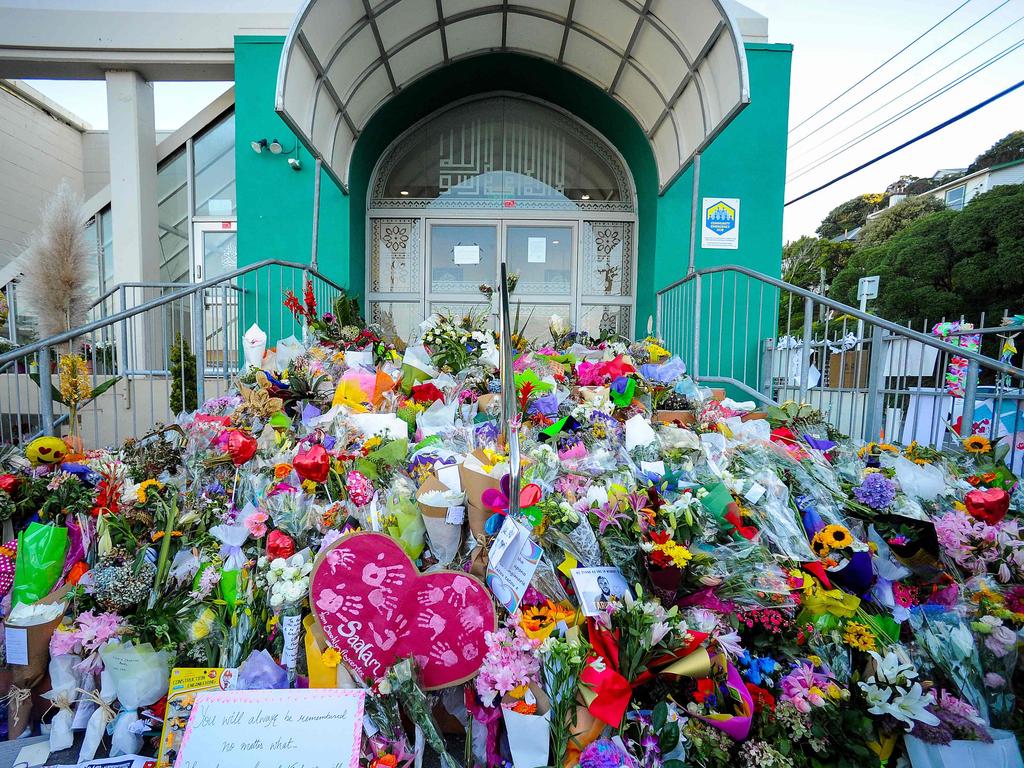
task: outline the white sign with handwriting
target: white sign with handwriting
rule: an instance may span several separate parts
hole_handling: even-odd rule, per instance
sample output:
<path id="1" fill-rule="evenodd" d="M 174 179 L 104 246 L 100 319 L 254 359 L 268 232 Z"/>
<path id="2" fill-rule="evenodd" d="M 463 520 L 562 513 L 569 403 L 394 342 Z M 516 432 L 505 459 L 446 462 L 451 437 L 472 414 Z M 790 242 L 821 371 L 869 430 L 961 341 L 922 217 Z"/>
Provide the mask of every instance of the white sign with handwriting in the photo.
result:
<path id="1" fill-rule="evenodd" d="M 292 690 L 213 691 L 198 694 L 181 745 L 180 752 L 174 763 L 175 768 L 357 768 L 362 727 L 365 691 L 358 689 L 296 689 Z M 328 743 L 332 746 L 328 751 L 323 748 Z"/>

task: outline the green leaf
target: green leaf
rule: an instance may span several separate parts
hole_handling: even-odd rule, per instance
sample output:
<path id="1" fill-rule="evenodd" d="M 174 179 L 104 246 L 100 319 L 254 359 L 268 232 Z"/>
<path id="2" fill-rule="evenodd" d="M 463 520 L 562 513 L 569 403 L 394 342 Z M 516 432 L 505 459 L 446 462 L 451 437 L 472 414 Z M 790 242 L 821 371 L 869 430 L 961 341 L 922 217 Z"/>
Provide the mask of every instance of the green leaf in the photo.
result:
<path id="1" fill-rule="evenodd" d="M 684 761 L 676 759 L 671 759 L 663 762 L 663 768 L 685 768 L 685 764 Z"/>
<path id="2" fill-rule="evenodd" d="M 120 376 L 116 376 L 100 384 L 93 389 L 90 396 L 86 402 L 96 399 L 117 383 L 121 378 Z"/>
<path id="3" fill-rule="evenodd" d="M 659 747 L 663 754 L 670 752 L 678 746 L 680 735 L 678 723 L 672 722 L 667 724 L 659 733 Z"/>
<path id="4" fill-rule="evenodd" d="M 53 402 L 67 406 L 63 399 L 58 388 L 51 383 L 51 398 Z M 37 385 L 41 387 L 39 373 L 31 373 L 30 371 L 29 376 Z"/>
<path id="5" fill-rule="evenodd" d="M 668 711 L 667 702 L 660 702 L 653 708 L 651 722 L 655 731 L 660 732 L 667 722 Z"/>

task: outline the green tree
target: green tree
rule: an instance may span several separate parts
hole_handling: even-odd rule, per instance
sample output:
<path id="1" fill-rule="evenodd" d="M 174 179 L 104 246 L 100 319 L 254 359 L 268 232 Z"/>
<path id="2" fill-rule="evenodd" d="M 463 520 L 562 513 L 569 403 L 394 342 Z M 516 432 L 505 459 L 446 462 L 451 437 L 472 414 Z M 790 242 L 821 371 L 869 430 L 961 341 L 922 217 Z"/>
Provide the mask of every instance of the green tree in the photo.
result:
<path id="1" fill-rule="evenodd" d="M 888 199 L 888 195 L 884 193 L 866 193 L 858 196 L 841 204 L 828 213 L 816 231 L 821 238 L 830 239 L 837 237 L 865 223 L 867 215 L 885 204 Z"/>
<path id="2" fill-rule="evenodd" d="M 837 243 L 829 240 L 805 236 L 797 240 L 786 244 L 783 250 L 783 281 L 814 291 L 819 291 L 824 277 L 825 294 L 836 275 L 845 267 L 855 250 L 854 243 L 845 241 Z M 781 294 L 779 300 L 780 333 L 786 333 L 787 324 L 792 329 L 802 328 L 803 316 L 803 302 L 790 302 L 789 294 Z"/>
<path id="3" fill-rule="evenodd" d="M 963 299 L 964 308 L 959 310 L 970 317 L 984 310 L 989 317 L 1001 317 L 1004 310 L 1012 314 L 1024 311 L 1024 185 L 1003 185 L 973 199 L 956 218 L 949 231 L 949 243 L 959 257 L 953 271 L 953 281 Z"/>
<path id="4" fill-rule="evenodd" d="M 969 167 L 967 172 L 971 172 L 1003 163 L 1024 158 L 1024 130 L 1016 130 L 996 142 L 987 150 L 976 157 Z"/>
<path id="5" fill-rule="evenodd" d="M 171 380 L 170 405 L 172 413 L 177 414 L 182 412 L 195 410 L 198 406 L 197 385 L 196 375 L 197 371 L 196 359 L 187 341 L 178 333 L 175 338 L 175 342 L 170 351 L 170 370 Z"/>
<path id="6" fill-rule="evenodd" d="M 936 322 L 943 317 L 978 317 L 983 310 L 990 317 L 999 317 L 1005 309 L 1013 314 L 1024 309 L 1024 205 L 1024 185 L 1003 185 L 975 198 L 961 211 L 944 210 L 923 215 L 879 244 L 859 247 L 832 284 L 831 297 L 855 305 L 858 278 L 872 274 L 880 274 L 880 295 L 871 305 L 871 311 L 888 319 L 920 328 L 925 321 Z"/>
<path id="7" fill-rule="evenodd" d="M 918 197 L 910 197 L 886 209 L 877 216 L 867 221 L 858 235 L 857 242 L 858 247 L 867 247 L 879 244 L 886 241 L 913 221 L 926 215 L 944 209 L 943 203 L 930 195 L 926 195 Z"/>

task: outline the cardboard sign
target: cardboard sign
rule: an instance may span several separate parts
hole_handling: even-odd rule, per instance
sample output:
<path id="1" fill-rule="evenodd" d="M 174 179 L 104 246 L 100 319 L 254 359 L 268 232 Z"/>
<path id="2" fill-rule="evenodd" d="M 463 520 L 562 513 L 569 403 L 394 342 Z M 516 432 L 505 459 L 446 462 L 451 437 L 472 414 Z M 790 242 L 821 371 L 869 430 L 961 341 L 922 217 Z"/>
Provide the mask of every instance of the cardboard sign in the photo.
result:
<path id="1" fill-rule="evenodd" d="M 170 676 L 164 721 L 158 753 L 157 768 L 171 768 L 180 750 L 182 738 L 199 693 L 207 691 L 218 691 L 230 689 L 236 675 L 236 670 L 232 668 L 174 668 Z"/>
<path id="2" fill-rule="evenodd" d="M 461 572 L 441 571 L 421 575 L 397 542 L 383 534 L 359 533 L 343 537 L 316 558 L 310 585 L 310 605 L 328 644 L 339 651 L 347 666 L 372 681 L 380 677 L 400 658 L 413 656 L 422 671 L 424 689 L 442 688 L 466 681 L 476 675 L 486 649 L 483 633 L 496 630 L 495 607 L 482 583 Z"/>
<path id="3" fill-rule="evenodd" d="M 530 537 L 531 529 L 510 517 L 506 517 L 490 548 L 486 582 L 497 600 L 511 613 L 516 611 L 523 596 L 538 566 L 542 550 Z"/>
<path id="4" fill-rule="evenodd" d="M 210 692 L 198 693 L 174 768 L 252 768 L 256 766 L 302 766 L 306 768 L 358 768 L 365 691 L 358 689 L 295 689 Z"/>

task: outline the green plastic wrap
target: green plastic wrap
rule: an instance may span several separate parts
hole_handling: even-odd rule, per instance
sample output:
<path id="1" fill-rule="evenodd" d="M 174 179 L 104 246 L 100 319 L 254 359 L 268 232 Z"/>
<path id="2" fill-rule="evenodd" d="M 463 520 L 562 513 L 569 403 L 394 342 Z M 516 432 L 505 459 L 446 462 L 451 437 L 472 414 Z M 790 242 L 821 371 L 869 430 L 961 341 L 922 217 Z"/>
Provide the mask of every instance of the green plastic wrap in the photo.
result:
<path id="1" fill-rule="evenodd" d="M 14 585 L 12 591 L 12 607 L 22 603 L 31 604 L 47 596 L 53 589 L 61 577 L 69 544 L 67 528 L 53 525 L 46 525 L 34 522 L 18 535 L 18 545 L 15 567 Z"/>

